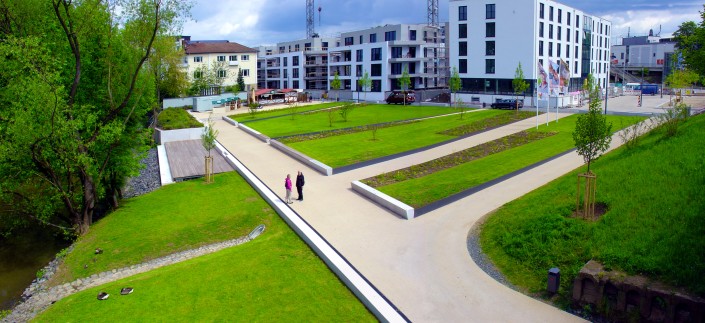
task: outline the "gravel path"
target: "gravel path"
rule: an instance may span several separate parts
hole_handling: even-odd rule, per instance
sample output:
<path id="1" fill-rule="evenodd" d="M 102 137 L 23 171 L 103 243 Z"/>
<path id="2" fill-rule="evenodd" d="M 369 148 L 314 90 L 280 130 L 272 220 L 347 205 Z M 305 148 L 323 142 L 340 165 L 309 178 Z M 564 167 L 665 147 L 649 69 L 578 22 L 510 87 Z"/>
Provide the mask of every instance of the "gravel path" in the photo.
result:
<path id="1" fill-rule="evenodd" d="M 146 167 L 140 169 L 140 173 L 137 177 L 131 178 L 128 180 L 123 191 L 123 198 L 129 198 L 139 196 L 148 193 L 157 189 L 161 186 L 160 172 L 159 167 L 159 162 L 156 148 L 152 148 L 148 152 L 146 157 L 140 162 Z"/>
<path id="2" fill-rule="evenodd" d="M 49 277 L 53 275 L 60 261 L 55 259 L 45 269 L 46 273 L 43 279 L 34 282 L 27 288 L 23 294 L 24 301 L 12 309 L 12 313 L 0 322 L 28 322 L 55 302 L 72 294 L 97 286 L 173 264 L 248 242 L 254 238 L 250 235 L 230 240 L 172 254 L 143 263 L 100 273 L 58 286 L 48 288 L 46 284 Z"/>

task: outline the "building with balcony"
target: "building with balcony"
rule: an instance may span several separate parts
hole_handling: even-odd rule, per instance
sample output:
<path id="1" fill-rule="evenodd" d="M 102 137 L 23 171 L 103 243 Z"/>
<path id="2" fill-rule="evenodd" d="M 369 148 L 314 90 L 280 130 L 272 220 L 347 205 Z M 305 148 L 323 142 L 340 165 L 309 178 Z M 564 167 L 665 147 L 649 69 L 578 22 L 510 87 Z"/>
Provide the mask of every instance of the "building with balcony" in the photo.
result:
<path id="1" fill-rule="evenodd" d="M 577 9 L 549 0 L 529 0 L 525 1 L 497 0 L 472 1 L 467 0 L 450 0 L 449 5 L 449 22 L 450 66 L 457 69 L 462 80 L 461 98 L 466 102 L 490 103 L 513 95 L 512 81 L 520 62 L 525 78 L 531 85 L 527 93 L 530 97 L 535 93 L 539 62 L 544 65 L 561 60 L 566 63 L 569 73 L 568 89 L 558 96 L 566 96 L 580 89 L 586 76 L 591 73 L 603 88 L 607 86 L 609 72 L 611 23 L 599 17 L 589 15 Z"/>
<path id="2" fill-rule="evenodd" d="M 275 45 L 258 47 L 257 82 L 259 88 L 279 89 L 288 88 L 318 91 L 325 91 L 328 87 L 328 51 L 329 45 L 337 43 L 337 38 L 316 38 L 280 43 Z"/>
<path id="3" fill-rule="evenodd" d="M 242 90 L 248 90 L 257 86 L 257 63 L 258 59 L 257 50 L 226 40 L 212 40 L 192 41 L 188 38 L 183 38 L 182 43 L 185 55 L 183 64 L 190 80 L 201 77 L 205 69 L 209 69 L 215 73 L 217 77 L 222 79 L 222 86 L 230 86 L 237 83 L 238 72 L 242 72 L 243 78 L 247 88 Z"/>

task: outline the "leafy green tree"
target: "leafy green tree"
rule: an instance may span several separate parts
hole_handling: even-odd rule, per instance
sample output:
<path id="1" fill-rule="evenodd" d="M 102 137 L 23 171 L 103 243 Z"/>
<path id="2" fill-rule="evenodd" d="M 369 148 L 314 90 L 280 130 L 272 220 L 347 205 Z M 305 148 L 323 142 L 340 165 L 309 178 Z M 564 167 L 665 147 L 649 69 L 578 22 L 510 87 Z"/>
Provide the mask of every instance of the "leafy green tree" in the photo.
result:
<path id="1" fill-rule="evenodd" d="M 218 130 L 214 130 L 214 125 L 213 121 L 209 117 L 208 124 L 204 128 L 203 132 L 201 136 L 202 145 L 207 152 L 207 156 L 205 156 L 205 168 L 206 172 L 205 173 L 206 183 L 213 183 L 213 161 L 211 155 L 211 151 L 216 148 L 216 141 L 218 134 Z"/>
<path id="2" fill-rule="evenodd" d="M 462 87 L 462 82 L 458 72 L 457 67 L 453 67 L 452 73 L 449 82 L 449 87 L 453 95 L 453 101 L 456 105 L 456 109 L 462 109 L 462 108 L 458 103 L 457 93 Z M 461 114 L 461 119 L 462 117 L 462 112 Z"/>
<path id="3" fill-rule="evenodd" d="M 372 83 L 372 81 L 367 70 L 365 70 L 363 76 L 358 81 L 359 84 L 362 90 L 365 94 L 364 95 L 364 101 L 366 101 L 366 92 L 370 87 Z"/>
<path id="4" fill-rule="evenodd" d="M 157 101 L 161 102 L 165 98 L 172 98 L 179 97 L 186 93 L 189 84 L 187 74 L 180 68 L 183 58 L 183 52 L 174 45 L 174 37 L 167 35 L 159 35 L 155 38 L 154 45 L 154 50 L 151 56 L 148 60 L 148 67 L 154 75 Z"/>
<path id="5" fill-rule="evenodd" d="M 674 32 L 673 36 L 677 43 L 677 51 L 682 57 L 686 66 L 699 75 L 705 75 L 705 51 L 702 49 L 705 48 L 705 11 L 701 11 L 700 14 L 701 18 L 701 22 L 698 24 L 692 21 L 688 21 L 681 24 L 676 32 Z"/>
<path id="6" fill-rule="evenodd" d="M 95 210 L 117 206 L 115 197 L 125 179 L 138 171 L 140 160 L 149 146 L 149 132 L 146 128 L 147 114 L 157 102 L 155 74 L 147 71 L 147 63 L 154 51 L 156 39 L 162 35 L 174 34 L 190 6 L 189 2 L 174 0 L 124 0 L 118 7 L 100 0 L 73 1 L 69 0 L 24 0 L 3 2 L 0 18 L 6 24 L 1 28 L 0 57 L 0 143 L 0 203 L 13 206 L 12 216 L 66 229 L 78 234 L 86 233 L 92 223 Z"/>
<path id="7" fill-rule="evenodd" d="M 406 102 L 406 94 L 408 89 L 409 89 L 411 82 L 410 76 L 408 72 L 408 68 L 405 66 L 401 76 L 398 80 L 399 85 L 402 90 L 404 98 L 403 97 L 404 103 L 403 103 L 405 106 Z"/>
<path id="8" fill-rule="evenodd" d="M 595 160 L 608 149 L 611 141 L 611 134 L 612 124 L 607 122 L 606 116 L 602 115 L 600 93 L 600 88 L 593 76 L 590 73 L 584 88 L 589 97 L 589 108 L 588 113 L 579 115 L 576 124 L 573 136 L 578 154 L 582 156 L 587 166 L 587 172 L 590 173 L 590 168 L 591 162 Z"/>
<path id="9" fill-rule="evenodd" d="M 512 81 L 516 102 L 516 109 L 518 110 L 519 103 L 518 100 L 518 96 L 525 93 L 525 92 L 529 87 L 529 83 L 525 81 L 525 79 L 521 63 L 520 61 L 515 71 L 515 77 Z"/>
<path id="10" fill-rule="evenodd" d="M 191 86 L 189 89 L 189 95 L 202 95 L 205 91 L 215 87 L 221 87 L 224 81 L 225 77 L 220 77 L 219 73 L 226 70 L 223 62 L 213 61 L 210 66 L 205 64 L 195 68 L 191 77 Z"/>
<path id="11" fill-rule="evenodd" d="M 245 91 L 246 87 L 246 85 L 244 79 L 243 74 L 241 69 L 238 70 L 237 80 L 238 81 L 236 81 L 239 88 L 239 91 Z"/>
<path id="12" fill-rule="evenodd" d="M 331 88 L 335 90 L 336 92 L 336 100 L 337 102 L 339 98 L 338 96 L 338 92 L 341 87 L 341 81 L 339 77 L 338 73 L 336 70 L 333 81 L 331 83 Z"/>

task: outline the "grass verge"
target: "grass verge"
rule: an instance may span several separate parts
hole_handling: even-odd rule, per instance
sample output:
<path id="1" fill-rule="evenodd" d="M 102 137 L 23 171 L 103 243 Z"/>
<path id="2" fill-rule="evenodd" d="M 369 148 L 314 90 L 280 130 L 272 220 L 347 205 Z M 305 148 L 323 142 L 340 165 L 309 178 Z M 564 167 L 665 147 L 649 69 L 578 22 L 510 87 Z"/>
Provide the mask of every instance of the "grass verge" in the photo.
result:
<path id="1" fill-rule="evenodd" d="M 260 119 L 285 116 L 295 113 L 299 114 L 307 112 L 325 109 L 342 105 L 342 102 L 332 102 L 330 103 L 324 103 L 309 105 L 301 105 L 294 107 L 293 106 L 285 108 L 257 111 L 254 115 L 249 113 L 231 114 L 228 117 L 239 122 L 245 122 L 256 121 Z"/>
<path id="2" fill-rule="evenodd" d="M 191 128 L 198 128 L 203 127 L 203 124 L 199 122 L 184 109 L 176 108 L 168 108 L 160 112 L 157 118 L 158 122 L 158 127 L 164 130 L 184 129 Z"/>
<path id="3" fill-rule="evenodd" d="M 169 240 L 175 244 L 183 238 L 190 240 L 206 240 L 229 227 L 243 227 L 244 234 L 263 222 L 268 227 L 258 238 L 245 244 L 86 290 L 63 299 L 35 318 L 38 322 L 77 321 L 229 321 L 235 318 L 240 321 L 375 321 L 371 314 L 308 247 L 274 212 L 235 172 L 215 176 L 216 184 L 206 185 L 193 181 L 168 186 L 142 197 L 142 204 L 138 206 L 132 203 L 130 212 L 123 212 L 116 221 L 109 221 L 115 214 L 102 219 L 103 227 L 93 227 L 90 233 L 97 240 L 103 241 L 115 235 L 112 229 L 127 226 L 137 233 L 122 237 L 122 243 L 130 244 L 130 240 L 144 240 L 148 241 Z M 164 215 L 161 219 L 165 227 L 133 226 L 146 220 L 145 212 L 154 216 L 149 210 L 158 206 Z M 224 218 L 214 213 L 201 212 L 202 205 L 212 205 L 219 210 L 244 209 L 238 216 Z M 199 233 L 181 234 L 169 229 L 169 222 L 182 222 L 184 227 L 192 227 Z M 95 245 L 84 239 L 80 239 L 70 257 L 93 249 Z M 128 252 L 114 254 L 109 246 L 102 255 L 107 259 L 119 258 Z M 170 219 L 170 213 L 193 213 L 195 217 Z M 111 295 L 107 301 L 96 301 L 96 295 L 103 290 Z M 226 198 L 199 199 L 201 190 L 206 195 L 215 193 Z M 120 288 L 127 286 L 134 288 L 134 292 L 126 296 L 119 295 Z M 242 235 L 239 229 L 226 238 L 232 238 Z M 163 253 L 153 247 L 151 257 Z M 226 191 L 231 187 L 238 187 L 240 191 Z M 186 204 L 174 203 L 182 199 Z M 201 244 L 192 242 L 191 248 Z"/>
<path id="4" fill-rule="evenodd" d="M 629 149 L 623 147 L 604 156 L 592 164 L 591 170 L 598 175 L 597 200 L 608 205 L 608 211 L 599 220 L 592 222 L 572 217 L 575 206 L 577 174 L 585 171 L 584 167 L 562 177 L 502 207 L 487 218 L 482 228 L 480 239 L 483 250 L 511 283 L 522 288 L 529 293 L 540 293 L 546 287 L 546 271 L 552 267 L 559 267 L 562 273 L 561 294 L 564 301 L 570 299 L 571 285 L 581 267 L 590 259 L 600 260 L 607 268 L 622 270 L 630 274 L 643 274 L 677 286 L 683 286 L 700 295 L 705 295 L 705 238 L 705 196 L 701 193 L 705 180 L 705 150 L 699 148 L 705 147 L 705 114 L 691 119 L 680 128 L 677 136 L 664 140 L 661 129 L 645 136 L 636 147 Z"/>
<path id="5" fill-rule="evenodd" d="M 497 153 L 450 168 L 438 167 L 439 171 L 422 177 L 408 178 L 400 178 L 393 184 L 378 187 L 379 190 L 411 206 L 418 208 L 515 171 L 558 154 L 574 147 L 572 133 L 578 115 L 574 115 L 561 119 L 558 123 L 552 122 L 549 126 L 543 125 L 537 129 L 530 129 L 529 132 L 552 132 L 556 134 L 537 141 Z M 608 122 L 612 122 L 616 128 L 620 125 L 627 126 L 643 119 L 642 117 L 607 116 Z"/>

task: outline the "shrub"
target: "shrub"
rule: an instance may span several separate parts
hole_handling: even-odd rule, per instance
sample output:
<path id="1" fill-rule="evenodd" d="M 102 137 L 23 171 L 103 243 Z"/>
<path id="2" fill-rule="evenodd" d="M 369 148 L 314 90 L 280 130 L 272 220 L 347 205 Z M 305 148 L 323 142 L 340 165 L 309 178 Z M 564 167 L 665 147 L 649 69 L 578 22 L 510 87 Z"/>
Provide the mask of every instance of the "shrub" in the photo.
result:
<path id="1" fill-rule="evenodd" d="M 672 137 L 676 135 L 678 130 L 679 123 L 684 122 L 688 118 L 689 114 L 689 108 L 686 104 L 681 102 L 675 105 L 673 109 L 666 109 L 664 113 L 658 116 L 658 120 L 660 124 L 659 128 L 663 128 L 665 130 L 664 137 Z"/>
<path id="2" fill-rule="evenodd" d="M 158 127 L 165 130 L 197 128 L 204 126 L 199 122 L 185 110 L 181 109 L 171 108 L 162 111 L 158 116 Z"/>

